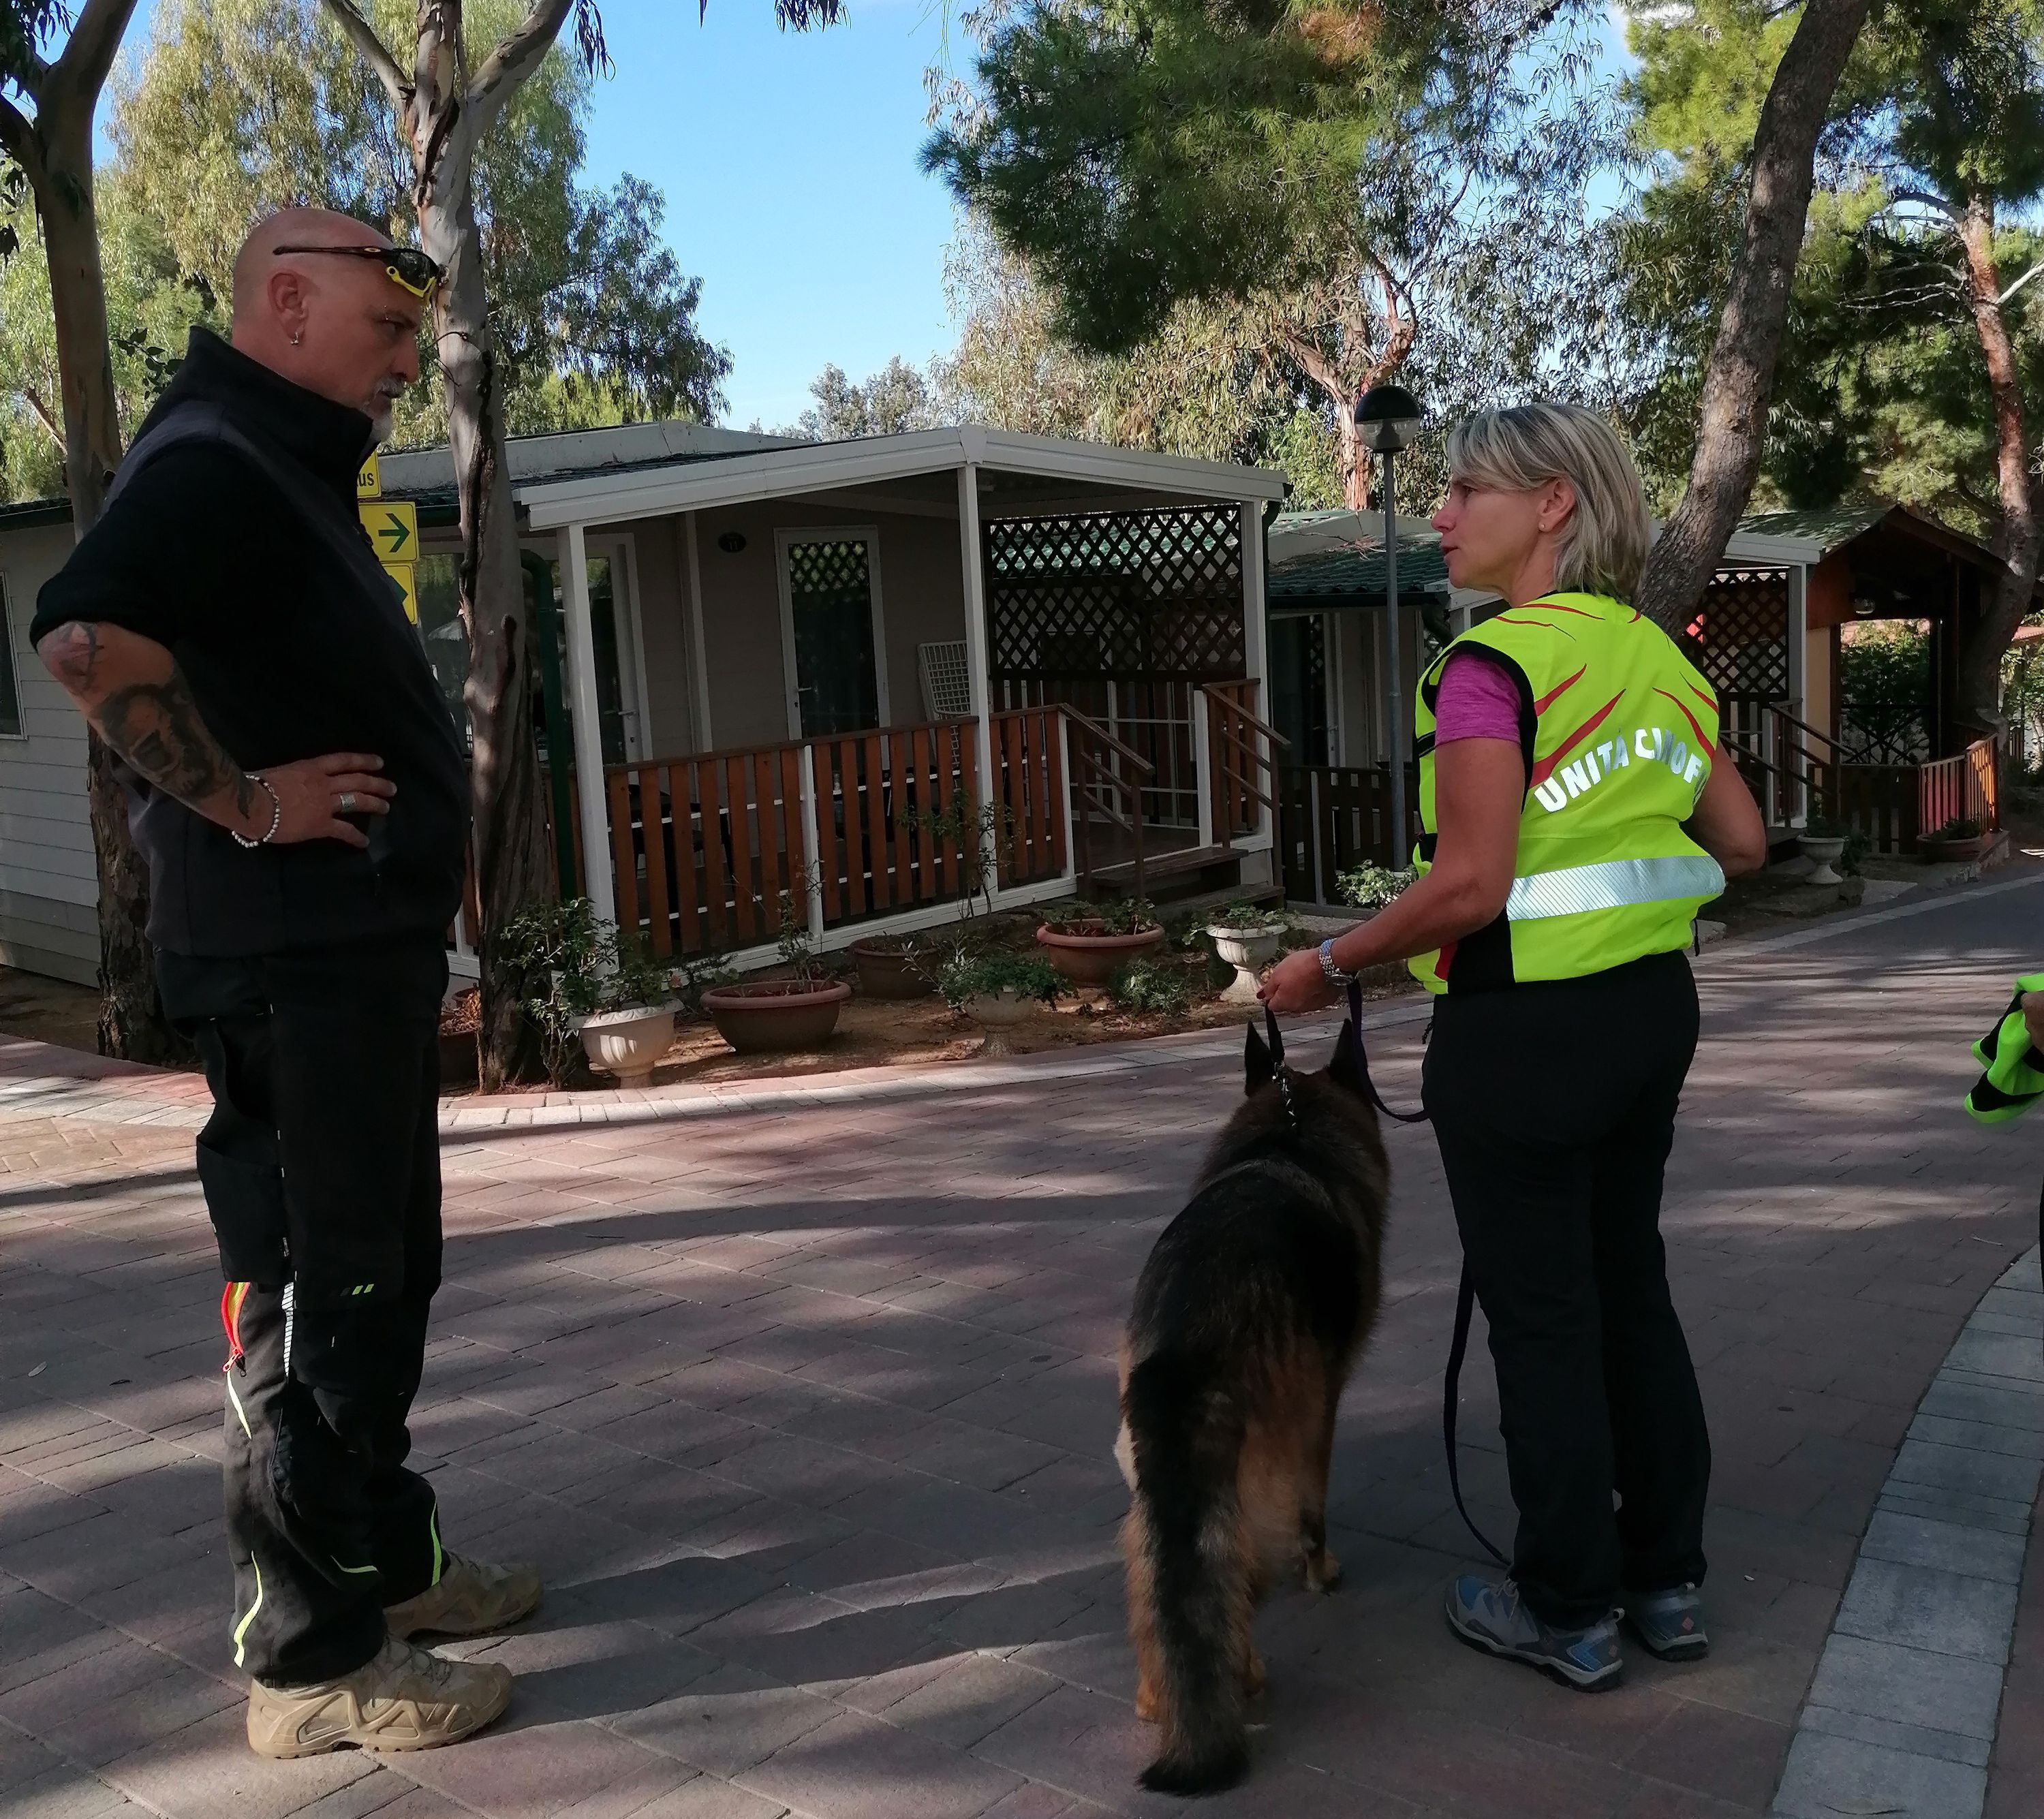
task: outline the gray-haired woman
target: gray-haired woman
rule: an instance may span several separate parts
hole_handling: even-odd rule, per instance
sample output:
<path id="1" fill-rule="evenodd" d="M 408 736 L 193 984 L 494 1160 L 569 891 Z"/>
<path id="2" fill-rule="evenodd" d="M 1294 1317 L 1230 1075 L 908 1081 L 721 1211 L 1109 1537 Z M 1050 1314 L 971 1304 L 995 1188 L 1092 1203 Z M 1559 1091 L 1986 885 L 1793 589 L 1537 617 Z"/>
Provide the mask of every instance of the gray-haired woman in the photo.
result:
<path id="1" fill-rule="evenodd" d="M 1351 972 L 1400 959 L 1439 998 L 1424 1084 L 1470 1269 L 1489 1326 L 1510 1479 L 1520 1516 L 1511 1576 L 1461 1575 L 1448 1590 L 1447 1621 L 1464 1641 L 1593 1690 L 1620 1676 L 1619 1607 L 1646 1647 L 1667 1659 L 1694 1658 L 1708 1647 L 1699 1596 L 1710 1449 L 1701 1398 L 1668 1286 L 1658 1214 L 1677 1103 L 1697 1039 L 1698 1003 L 1685 957 L 1696 912 L 1735 873 L 1764 862 L 1765 832 L 1751 795 L 1719 752 L 1717 697 L 1668 636 L 1627 604 L 1643 569 L 1651 530 L 1636 470 L 1610 425 L 1586 409 L 1546 403 L 1477 413 L 1450 438 L 1449 498 L 1433 520 L 1453 583 L 1499 595 L 1504 605 L 1443 651 L 1421 681 L 1415 720 L 1422 824 L 1416 882 L 1372 921 L 1274 969 L 1262 994 L 1280 1011 L 1331 1003 Z"/>

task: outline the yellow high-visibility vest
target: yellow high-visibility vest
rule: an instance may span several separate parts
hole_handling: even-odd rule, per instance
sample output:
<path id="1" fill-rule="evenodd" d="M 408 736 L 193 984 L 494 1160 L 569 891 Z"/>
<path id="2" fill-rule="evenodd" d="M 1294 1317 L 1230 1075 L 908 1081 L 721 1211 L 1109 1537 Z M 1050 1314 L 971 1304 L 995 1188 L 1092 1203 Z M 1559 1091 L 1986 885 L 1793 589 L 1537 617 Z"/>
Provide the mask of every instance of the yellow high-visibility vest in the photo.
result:
<path id="1" fill-rule="evenodd" d="M 1690 944 L 1696 912 L 1724 889 L 1719 865 L 1683 831 L 1717 757 L 1720 709 L 1715 691 L 1659 627 L 1623 603 L 1604 596 L 1562 593 L 1500 612 L 1450 643 L 1421 678 L 1415 719 L 1422 836 L 1414 862 L 1422 873 L 1431 865 L 1437 827 L 1433 738 L 1440 675 L 1454 654 L 1479 647 L 1514 676 L 1521 693 L 1521 739 L 1530 763 L 1512 885 L 1505 909 L 1492 925 L 1409 963 L 1416 978 L 1435 993 L 1585 976 Z"/>

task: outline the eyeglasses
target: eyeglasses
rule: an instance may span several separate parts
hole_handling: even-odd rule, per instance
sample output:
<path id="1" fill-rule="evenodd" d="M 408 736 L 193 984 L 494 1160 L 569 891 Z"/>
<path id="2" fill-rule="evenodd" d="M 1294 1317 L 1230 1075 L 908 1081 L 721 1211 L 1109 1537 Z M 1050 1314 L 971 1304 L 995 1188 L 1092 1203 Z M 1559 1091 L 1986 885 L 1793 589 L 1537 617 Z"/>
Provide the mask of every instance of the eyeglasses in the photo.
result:
<path id="1" fill-rule="evenodd" d="M 383 263 L 386 275 L 401 288 L 423 301 L 428 300 L 444 277 L 444 268 L 421 250 L 403 247 L 288 245 L 273 249 L 276 255 L 308 253 L 372 259 Z"/>

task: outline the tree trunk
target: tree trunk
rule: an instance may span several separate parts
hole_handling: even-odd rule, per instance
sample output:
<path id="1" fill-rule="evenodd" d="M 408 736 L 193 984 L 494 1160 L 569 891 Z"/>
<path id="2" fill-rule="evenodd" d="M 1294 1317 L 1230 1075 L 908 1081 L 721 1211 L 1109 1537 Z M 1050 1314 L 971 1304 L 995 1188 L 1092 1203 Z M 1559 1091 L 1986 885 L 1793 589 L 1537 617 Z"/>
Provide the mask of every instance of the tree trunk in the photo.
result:
<path id="1" fill-rule="evenodd" d="M 480 240 L 473 209 L 467 129 L 458 123 L 417 184 L 421 245 L 447 267 L 448 277 L 436 295 L 435 315 L 459 498 L 463 545 L 458 579 L 459 609 L 467 631 L 471 666 L 464 697 L 473 731 L 471 846 L 481 910 L 482 1084 L 490 1091 L 522 1074 L 533 1058 L 531 1028 L 519 1008 L 519 982 L 503 964 L 501 931 L 513 915 L 551 892 L 535 749 L 532 703 L 538 677 L 505 445 L 501 378 L 487 317 Z M 601 829 L 585 833 L 588 862 L 608 862 Z"/>
<path id="2" fill-rule="evenodd" d="M 1869 0 L 1809 0 L 1770 85 L 1755 134 L 1752 180 L 1740 245 L 1701 394 L 1697 446 L 1685 497 L 1654 547 L 1635 605 L 1669 630 L 1688 622 L 1702 597 L 1750 493 L 1762 456 L 1775 367 L 1812 188 L 1815 152 L 1836 84 L 1869 10 Z"/>
<path id="3" fill-rule="evenodd" d="M 1958 227 L 1965 259 L 1969 298 L 1987 370 L 1994 410 L 2000 523 L 1992 542 L 2000 564 L 1992 596 L 1970 626 L 1954 627 L 1961 634 L 1955 674 L 1957 730 L 1972 738 L 1988 737 L 2003 729 L 2000 702 L 2002 661 L 2018 627 L 2033 608 L 2039 562 L 2038 497 L 2030 474 L 2031 462 L 2019 363 L 2000 301 L 2000 286 L 1993 248 L 1994 219 L 1991 202 L 1978 195 L 1969 198 Z"/>
<path id="4" fill-rule="evenodd" d="M 68 54 L 52 73 L 37 102 L 36 155 L 26 166 L 37 205 L 48 259 L 60 387 L 67 475 L 75 536 L 82 539 L 96 521 L 122 451 L 96 217 L 91 135 L 99 84 L 90 68 L 74 69 Z M 156 1064 L 188 1059 L 191 1050 L 164 1019 L 156 988 L 152 956 L 144 934 L 149 905 L 148 873 L 130 837 L 125 796 L 113 774 L 114 759 L 95 735 L 88 735 L 88 807 L 98 871 L 101 1006 L 97 1039 L 102 1054 Z M 102 11 L 91 23 L 117 40 L 132 5 Z"/>

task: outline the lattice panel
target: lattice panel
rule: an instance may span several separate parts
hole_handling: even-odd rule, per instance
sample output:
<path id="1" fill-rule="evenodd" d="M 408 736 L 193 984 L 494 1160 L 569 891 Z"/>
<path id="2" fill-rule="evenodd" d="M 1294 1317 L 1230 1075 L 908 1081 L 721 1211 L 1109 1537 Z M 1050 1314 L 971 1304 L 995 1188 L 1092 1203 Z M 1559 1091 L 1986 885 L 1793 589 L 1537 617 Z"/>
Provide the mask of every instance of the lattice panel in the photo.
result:
<path id="1" fill-rule="evenodd" d="M 1710 585 L 1684 639 L 1687 653 L 1721 696 L 1786 701 L 1790 697 L 1788 634 L 1789 581 L 1786 570 L 1746 569 L 1720 572 Z"/>
<path id="2" fill-rule="evenodd" d="M 863 601 L 870 597 L 867 551 L 863 539 L 793 543 L 787 551 L 790 591 L 794 596 L 849 594 Z"/>
<path id="3" fill-rule="evenodd" d="M 1027 681 L 1103 675 L 1196 680 L 1239 677 L 1246 669 L 1239 508 L 1216 506 L 992 520 L 986 530 L 990 666 L 995 679 Z"/>

